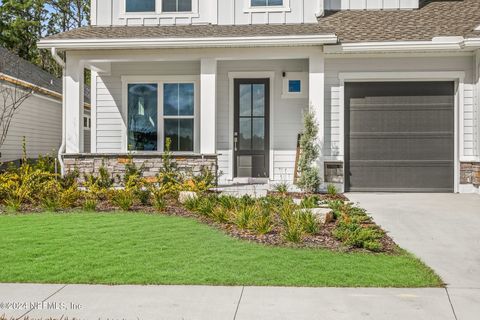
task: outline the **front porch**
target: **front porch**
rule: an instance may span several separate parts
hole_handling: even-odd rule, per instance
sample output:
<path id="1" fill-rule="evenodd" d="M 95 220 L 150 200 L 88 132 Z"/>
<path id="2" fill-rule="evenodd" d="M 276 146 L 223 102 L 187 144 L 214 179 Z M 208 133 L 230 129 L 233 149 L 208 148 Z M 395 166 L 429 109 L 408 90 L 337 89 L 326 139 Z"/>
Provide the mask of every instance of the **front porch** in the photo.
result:
<path id="1" fill-rule="evenodd" d="M 181 161 L 181 167 L 192 167 L 191 173 L 205 165 L 216 171 L 220 185 L 240 183 L 249 178 L 265 178 L 268 185 L 283 182 L 293 185 L 298 134 L 302 131 L 302 115 L 309 108 L 315 112 L 319 126 L 319 143 L 323 147 L 325 139 L 324 86 L 324 56 L 320 47 L 219 49 L 129 50 L 68 51 L 65 73 L 66 148 L 64 156 L 66 170 L 70 170 L 81 163 L 82 172 L 96 172 L 102 159 L 121 174 L 122 163 L 128 154 L 138 163 L 144 162 L 153 169 L 147 170 L 146 175 L 152 175 L 160 165 L 167 138 L 172 142 L 171 149 L 177 161 Z M 83 113 L 80 93 L 83 89 L 83 67 L 92 70 L 92 110 L 91 153 L 85 153 L 83 147 L 83 128 L 79 114 Z M 333 170 L 327 165 L 326 170 L 322 155 L 318 162 L 322 176 L 327 176 L 327 181 L 343 183 L 343 168 Z"/>

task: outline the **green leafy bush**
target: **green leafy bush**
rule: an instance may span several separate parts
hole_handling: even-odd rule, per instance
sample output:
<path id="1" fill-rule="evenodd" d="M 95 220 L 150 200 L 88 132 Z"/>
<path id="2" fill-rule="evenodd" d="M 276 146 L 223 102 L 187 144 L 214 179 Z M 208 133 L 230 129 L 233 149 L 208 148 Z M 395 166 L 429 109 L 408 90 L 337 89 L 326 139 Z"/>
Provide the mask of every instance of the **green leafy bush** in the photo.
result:
<path id="1" fill-rule="evenodd" d="M 287 194 L 289 189 L 288 183 L 284 182 L 280 183 L 279 183 L 275 185 L 274 186 L 274 190 L 279 193 L 282 194 Z"/>
<path id="2" fill-rule="evenodd" d="M 273 220 L 272 213 L 268 207 L 266 208 L 258 208 L 258 209 L 255 213 L 252 219 L 251 226 L 251 227 L 257 234 L 262 235 L 269 233 L 273 228 Z"/>
<path id="3" fill-rule="evenodd" d="M 133 190 L 132 189 L 124 188 L 126 189 L 122 189 L 114 191 L 112 197 L 112 203 L 123 210 L 127 211 L 131 209 L 133 207 L 135 198 L 135 194 Z"/>
<path id="4" fill-rule="evenodd" d="M 319 188 L 321 182 L 319 170 L 315 165 L 315 163 L 319 157 L 320 147 L 318 143 L 318 135 L 319 129 L 316 121 L 315 116 L 312 112 L 307 112 L 304 116 L 304 129 L 300 141 L 301 152 L 298 165 L 299 173 L 300 175 L 296 184 L 303 190 L 307 192 L 316 192 Z"/>
<path id="5" fill-rule="evenodd" d="M 297 216 L 293 215 L 292 215 L 284 223 L 283 237 L 286 241 L 294 243 L 299 243 L 303 240 L 304 234 L 304 228 L 302 224 L 302 222 Z"/>
<path id="6" fill-rule="evenodd" d="M 318 208 L 320 201 L 320 197 L 316 195 L 311 195 L 313 196 L 308 196 L 303 199 L 300 204 L 301 207 L 304 208 L 309 209 Z"/>
<path id="7" fill-rule="evenodd" d="M 245 230 L 250 228 L 251 226 L 252 219 L 253 219 L 256 213 L 257 207 L 252 205 L 244 205 L 237 209 L 234 213 L 234 222 L 236 226 L 240 229 Z"/>
<path id="8" fill-rule="evenodd" d="M 224 223 L 228 222 L 230 218 L 230 214 L 229 209 L 226 208 L 221 205 L 217 205 L 212 211 L 211 216 L 214 220 L 220 223 Z"/>
<path id="9" fill-rule="evenodd" d="M 301 221 L 302 227 L 304 232 L 311 235 L 314 235 L 318 233 L 320 229 L 320 227 L 316 217 L 311 211 L 300 211 L 302 212 L 298 212 L 300 223 Z"/>

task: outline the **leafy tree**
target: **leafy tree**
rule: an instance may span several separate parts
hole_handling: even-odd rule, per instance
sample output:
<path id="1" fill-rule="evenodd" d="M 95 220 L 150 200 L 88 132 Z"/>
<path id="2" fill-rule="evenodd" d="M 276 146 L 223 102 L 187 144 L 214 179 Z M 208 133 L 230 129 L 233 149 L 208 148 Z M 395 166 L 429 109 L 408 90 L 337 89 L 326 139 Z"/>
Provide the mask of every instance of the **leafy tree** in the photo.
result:
<path id="1" fill-rule="evenodd" d="M 304 130 L 300 142 L 300 146 L 301 152 L 299 160 L 299 178 L 296 185 L 306 192 L 314 192 L 318 190 L 321 183 L 321 180 L 318 167 L 314 165 L 319 156 L 320 151 L 320 147 L 317 141 L 319 129 L 313 113 L 310 111 L 304 115 Z"/>

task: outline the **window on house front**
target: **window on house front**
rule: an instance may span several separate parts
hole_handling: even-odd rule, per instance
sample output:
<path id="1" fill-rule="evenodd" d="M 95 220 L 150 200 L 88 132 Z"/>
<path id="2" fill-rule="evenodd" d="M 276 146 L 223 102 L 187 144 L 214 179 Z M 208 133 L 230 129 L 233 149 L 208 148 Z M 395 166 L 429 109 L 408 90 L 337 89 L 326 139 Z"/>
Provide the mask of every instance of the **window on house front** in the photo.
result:
<path id="1" fill-rule="evenodd" d="M 283 0 L 251 0 L 251 6 L 253 7 L 257 7 L 274 6 L 283 6 Z"/>
<path id="2" fill-rule="evenodd" d="M 132 12 L 155 12 L 156 10 L 156 0 L 126 0 L 126 11 L 127 13 Z"/>
<path id="3" fill-rule="evenodd" d="M 84 129 L 89 130 L 91 129 L 91 118 L 89 116 L 85 116 L 83 117 L 84 125 Z"/>
<path id="4" fill-rule="evenodd" d="M 192 10 L 192 0 L 162 0 L 162 12 L 191 12 Z"/>
<path id="5" fill-rule="evenodd" d="M 158 145 L 158 84 L 128 84 L 128 149 L 134 151 L 158 151 Z"/>
<path id="6" fill-rule="evenodd" d="M 194 83 L 164 83 L 163 88 L 164 136 L 164 144 L 167 138 L 169 138 L 171 142 L 171 151 L 175 151 L 190 152 L 194 151 Z"/>

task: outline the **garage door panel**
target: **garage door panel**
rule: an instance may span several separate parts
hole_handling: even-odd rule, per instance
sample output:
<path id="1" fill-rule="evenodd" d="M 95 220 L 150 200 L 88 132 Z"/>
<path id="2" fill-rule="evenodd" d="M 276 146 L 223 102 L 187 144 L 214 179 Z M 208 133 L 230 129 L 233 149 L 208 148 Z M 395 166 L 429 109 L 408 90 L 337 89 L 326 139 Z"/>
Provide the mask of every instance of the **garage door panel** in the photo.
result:
<path id="1" fill-rule="evenodd" d="M 347 126 L 345 134 L 347 181 L 346 189 L 352 191 L 403 191 L 448 192 L 453 191 L 454 173 L 454 82 L 376 82 L 374 83 L 347 83 L 345 89 Z"/>
<path id="2" fill-rule="evenodd" d="M 365 134 L 358 137 L 352 137 L 351 141 L 350 158 L 357 160 L 365 160 L 372 159 L 372 154 L 376 160 L 432 160 L 430 161 L 449 159 L 453 158 L 453 152 L 454 148 L 452 135 L 446 135 L 433 137 L 411 136 L 406 136 L 403 138 L 390 137 L 392 138 L 378 137 L 373 137 L 367 138 Z"/>
<path id="3" fill-rule="evenodd" d="M 394 191 L 417 192 L 451 192 L 453 183 L 453 176 L 449 173 L 453 171 L 453 163 L 449 162 L 428 163 L 414 162 L 407 163 L 403 162 L 392 161 L 387 163 L 383 162 L 381 163 L 351 162 L 351 166 L 356 174 L 350 177 L 350 191 Z"/>
<path id="4" fill-rule="evenodd" d="M 379 106 L 374 108 L 362 107 L 356 107 L 351 110 L 351 121 L 352 125 L 350 129 L 352 134 L 364 132 L 378 132 L 382 130 L 385 132 L 427 132 L 445 130 L 449 132 L 453 131 L 453 123 L 450 118 L 452 105 L 447 106 L 423 108 L 421 106 L 415 107 L 397 107 L 393 108 L 388 106 Z"/>

